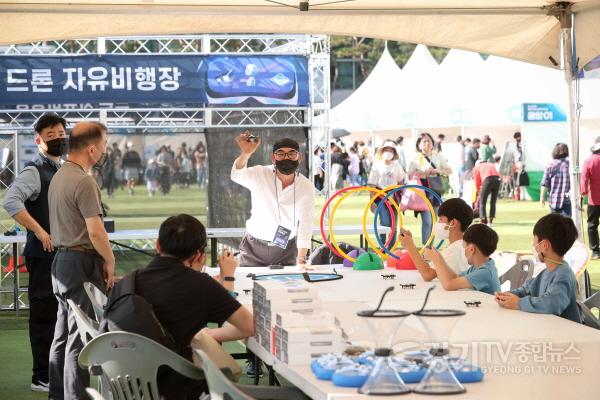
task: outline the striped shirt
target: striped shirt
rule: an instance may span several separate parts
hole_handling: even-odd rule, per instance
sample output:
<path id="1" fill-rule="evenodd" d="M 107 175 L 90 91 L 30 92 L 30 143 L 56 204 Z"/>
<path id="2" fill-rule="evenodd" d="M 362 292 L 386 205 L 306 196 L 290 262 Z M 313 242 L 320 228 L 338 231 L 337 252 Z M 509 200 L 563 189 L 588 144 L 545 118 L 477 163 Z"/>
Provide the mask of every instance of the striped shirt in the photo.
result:
<path id="1" fill-rule="evenodd" d="M 570 189 L 569 166 L 569 161 L 565 158 L 553 160 L 546 168 L 540 185 L 548 188 L 549 194 L 549 205 L 551 209 L 558 209 L 562 208 L 565 199 L 569 194 Z"/>

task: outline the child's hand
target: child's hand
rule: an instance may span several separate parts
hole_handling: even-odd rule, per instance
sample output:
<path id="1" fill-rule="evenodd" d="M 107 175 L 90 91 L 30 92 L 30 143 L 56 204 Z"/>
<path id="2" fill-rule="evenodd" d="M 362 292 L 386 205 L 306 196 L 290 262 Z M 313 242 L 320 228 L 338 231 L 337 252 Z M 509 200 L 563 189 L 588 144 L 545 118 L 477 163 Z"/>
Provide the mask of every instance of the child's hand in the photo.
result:
<path id="1" fill-rule="evenodd" d="M 438 251 L 435 248 L 431 247 L 425 247 L 423 251 L 423 255 L 426 260 L 433 261 L 437 259 L 440 255 Z"/>
<path id="2" fill-rule="evenodd" d="M 496 302 L 502 307 L 508 309 L 519 310 L 519 297 L 509 292 L 495 292 L 495 298 Z"/>
<path id="3" fill-rule="evenodd" d="M 406 229 L 402 228 L 400 230 L 400 242 L 403 248 L 414 247 L 414 243 L 413 239 L 412 234 L 409 230 L 404 230 Z"/>

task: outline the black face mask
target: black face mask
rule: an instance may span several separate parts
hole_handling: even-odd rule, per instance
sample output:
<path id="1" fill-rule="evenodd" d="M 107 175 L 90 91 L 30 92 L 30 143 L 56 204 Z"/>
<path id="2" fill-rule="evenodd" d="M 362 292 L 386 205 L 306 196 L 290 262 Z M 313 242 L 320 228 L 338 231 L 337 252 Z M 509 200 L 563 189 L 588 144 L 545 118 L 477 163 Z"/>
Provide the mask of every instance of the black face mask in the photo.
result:
<path id="1" fill-rule="evenodd" d="M 108 158 L 107 153 L 103 153 L 101 156 L 101 157 L 96 163 L 93 168 L 98 169 L 103 169 L 106 164 L 108 160 Z"/>
<path id="2" fill-rule="evenodd" d="M 298 168 L 299 164 L 299 161 L 297 160 L 283 159 L 285 160 L 276 160 L 275 165 L 276 169 L 280 172 L 285 175 L 290 175 L 294 173 Z"/>
<path id="3" fill-rule="evenodd" d="M 67 153 L 68 147 L 68 142 L 67 138 L 58 138 L 45 142 L 47 147 L 47 153 L 52 156 L 57 157 L 61 156 Z"/>

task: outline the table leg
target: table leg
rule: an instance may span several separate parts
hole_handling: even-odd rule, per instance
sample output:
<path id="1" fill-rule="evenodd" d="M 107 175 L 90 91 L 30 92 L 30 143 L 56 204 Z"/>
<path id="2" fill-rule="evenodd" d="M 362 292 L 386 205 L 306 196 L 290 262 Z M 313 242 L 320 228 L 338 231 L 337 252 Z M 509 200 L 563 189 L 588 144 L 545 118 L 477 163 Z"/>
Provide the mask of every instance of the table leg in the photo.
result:
<path id="1" fill-rule="evenodd" d="M 276 377 L 275 372 L 273 366 L 267 366 L 268 372 L 268 385 L 271 386 L 279 385 L 279 383 Z"/>
<path id="2" fill-rule="evenodd" d="M 254 385 L 258 385 L 260 380 L 260 372 L 259 374 L 261 360 L 260 359 L 260 358 L 253 353 L 252 354 L 254 358 Z"/>
<path id="3" fill-rule="evenodd" d="M 218 256 L 217 249 L 217 238 L 214 238 L 214 237 L 210 239 L 211 247 L 211 265 L 212 267 L 216 267 L 217 265 L 217 260 Z"/>
<path id="4" fill-rule="evenodd" d="M 20 314 L 19 309 L 19 268 L 18 262 L 19 258 L 18 251 L 18 247 L 17 243 L 13 243 L 13 267 L 14 265 L 13 274 L 13 283 L 14 303 L 14 307 L 17 318 Z"/>

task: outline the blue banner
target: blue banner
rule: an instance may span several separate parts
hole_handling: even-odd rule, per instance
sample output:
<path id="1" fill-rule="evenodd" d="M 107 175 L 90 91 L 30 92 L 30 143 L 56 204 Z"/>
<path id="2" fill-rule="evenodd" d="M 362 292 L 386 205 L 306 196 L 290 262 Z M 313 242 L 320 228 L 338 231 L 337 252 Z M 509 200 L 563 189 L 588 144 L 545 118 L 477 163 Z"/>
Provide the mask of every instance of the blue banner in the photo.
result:
<path id="1" fill-rule="evenodd" d="M 567 117 L 563 110 L 558 105 L 550 103 L 523 103 L 523 122 L 563 122 L 567 121 Z"/>
<path id="2" fill-rule="evenodd" d="M 0 56 L 0 105 L 14 105 L 84 103 L 149 103 L 167 105 L 188 103 L 205 105 L 248 106 L 305 106 L 309 104 L 308 61 L 304 56 L 240 56 L 140 55 L 85 55 L 81 56 Z"/>

